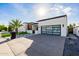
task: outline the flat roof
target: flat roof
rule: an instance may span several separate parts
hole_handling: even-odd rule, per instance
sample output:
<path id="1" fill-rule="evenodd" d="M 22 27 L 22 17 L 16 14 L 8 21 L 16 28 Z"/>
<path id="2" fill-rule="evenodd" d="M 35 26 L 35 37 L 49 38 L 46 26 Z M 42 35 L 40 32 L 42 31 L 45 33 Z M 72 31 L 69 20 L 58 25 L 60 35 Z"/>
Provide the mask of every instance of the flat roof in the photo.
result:
<path id="1" fill-rule="evenodd" d="M 79 28 L 79 26 L 75 26 L 77 27 L 73 27 L 75 28 Z"/>
<path id="2" fill-rule="evenodd" d="M 39 23 L 33 22 L 24 22 L 24 24 L 37 24 Z"/>
<path id="3" fill-rule="evenodd" d="M 58 18 L 68 16 L 66 15 L 60 15 L 62 16 L 58 16 L 50 18 L 40 20 L 36 21 L 39 22 L 49 20 Z"/>

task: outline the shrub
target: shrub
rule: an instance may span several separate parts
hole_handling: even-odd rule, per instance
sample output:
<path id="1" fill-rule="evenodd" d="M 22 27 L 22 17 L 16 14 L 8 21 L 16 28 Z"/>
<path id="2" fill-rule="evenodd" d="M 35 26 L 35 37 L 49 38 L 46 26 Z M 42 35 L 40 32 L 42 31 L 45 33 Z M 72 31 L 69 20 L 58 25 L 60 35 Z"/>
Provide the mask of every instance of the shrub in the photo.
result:
<path id="1" fill-rule="evenodd" d="M 12 35 L 9 33 L 2 33 L 1 36 L 4 37 L 10 37 Z M 20 35 L 30 34 L 31 33 L 23 32 L 19 32 L 15 34 Z"/>
<path id="2" fill-rule="evenodd" d="M 27 32 L 18 32 L 17 35 L 20 35 L 23 34 L 21 35 L 28 34 Z"/>
<path id="3" fill-rule="evenodd" d="M 4 37 L 10 37 L 12 35 L 8 33 L 2 33 L 1 36 Z"/>

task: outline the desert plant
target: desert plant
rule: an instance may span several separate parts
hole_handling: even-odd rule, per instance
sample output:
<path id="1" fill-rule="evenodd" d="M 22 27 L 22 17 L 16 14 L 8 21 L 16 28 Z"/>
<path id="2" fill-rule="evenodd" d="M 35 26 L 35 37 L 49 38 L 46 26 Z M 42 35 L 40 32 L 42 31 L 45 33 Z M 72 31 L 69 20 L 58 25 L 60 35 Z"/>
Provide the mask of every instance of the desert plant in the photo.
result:
<path id="1" fill-rule="evenodd" d="M 68 27 L 68 33 L 73 33 L 73 25 L 71 23 Z"/>

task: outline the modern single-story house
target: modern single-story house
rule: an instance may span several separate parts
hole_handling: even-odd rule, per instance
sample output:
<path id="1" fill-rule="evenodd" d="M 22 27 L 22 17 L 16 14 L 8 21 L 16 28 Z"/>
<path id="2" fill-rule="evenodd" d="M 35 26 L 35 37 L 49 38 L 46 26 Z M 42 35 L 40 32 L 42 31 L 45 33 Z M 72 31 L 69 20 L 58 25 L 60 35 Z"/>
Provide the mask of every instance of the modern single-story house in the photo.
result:
<path id="1" fill-rule="evenodd" d="M 79 35 L 79 26 L 75 26 L 73 29 L 73 34 L 77 35 L 78 37 Z"/>
<path id="2" fill-rule="evenodd" d="M 63 16 L 59 16 L 51 18 L 39 20 L 37 21 L 38 25 L 38 33 L 41 34 L 48 34 L 62 36 L 67 36 L 67 15 L 61 15 Z"/>
<path id="3" fill-rule="evenodd" d="M 60 16 L 54 17 L 46 19 L 38 20 L 36 23 L 32 22 L 28 23 L 24 22 L 23 25 L 23 27 L 21 27 L 20 31 L 23 30 L 21 31 L 26 31 L 31 33 L 40 34 L 47 34 L 52 35 L 65 36 L 67 35 L 67 16 L 66 15 L 62 15 Z"/>

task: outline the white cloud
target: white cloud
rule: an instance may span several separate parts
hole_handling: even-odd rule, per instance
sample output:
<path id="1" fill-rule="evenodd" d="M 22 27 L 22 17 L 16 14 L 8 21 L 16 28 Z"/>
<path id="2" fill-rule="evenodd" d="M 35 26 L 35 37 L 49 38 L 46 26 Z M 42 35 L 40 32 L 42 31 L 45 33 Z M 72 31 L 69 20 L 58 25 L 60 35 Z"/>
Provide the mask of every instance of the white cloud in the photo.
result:
<path id="1" fill-rule="evenodd" d="M 60 11 L 62 10 L 56 7 L 52 7 L 54 8 L 51 8 L 49 12 L 54 14 L 58 14 L 59 15 L 63 13 L 64 12 Z"/>
<path id="2" fill-rule="evenodd" d="M 53 6 L 59 9 L 63 9 L 64 7 L 64 6 L 60 4 L 56 4 Z"/>
<path id="3" fill-rule="evenodd" d="M 24 18 L 28 18 L 35 17 L 36 19 L 40 19 L 48 17 L 46 18 L 50 17 L 57 16 L 64 14 L 67 14 L 69 17 L 72 13 L 72 8 L 70 7 L 66 7 L 60 4 L 35 4 L 32 6 L 33 10 L 33 12 L 32 10 L 30 14 L 28 9 L 27 9 L 23 6 L 19 4 L 13 4 L 13 6 L 16 10 L 20 12 L 19 14 L 21 14 Z M 46 10 L 46 14 L 42 17 L 39 16 L 37 12 L 39 8 L 42 8 L 43 6 Z"/>
<path id="4" fill-rule="evenodd" d="M 72 8 L 71 7 L 67 7 L 63 9 L 63 12 L 67 14 L 67 15 L 71 15 L 72 13 Z"/>
<path id="5" fill-rule="evenodd" d="M 34 12 L 35 12 L 38 19 L 48 18 L 61 15 L 65 14 L 69 16 L 72 14 L 72 8 L 68 6 L 68 7 L 63 6 L 65 5 L 59 4 L 35 4 L 33 8 L 34 8 Z M 37 15 L 37 11 L 39 8 L 43 8 L 42 7 L 46 8 L 47 12 L 46 10 L 46 15 L 42 17 L 39 17 L 39 15 Z"/>
<path id="6" fill-rule="evenodd" d="M 72 14 L 72 8 L 68 6 L 68 7 L 63 6 L 65 5 L 59 4 L 33 4 L 32 9 L 33 7 L 33 11 L 29 12 L 30 11 L 23 6 L 25 5 L 17 4 L 12 4 L 15 9 L 20 13 L 18 14 L 21 14 L 23 18 L 28 19 L 32 18 L 39 19 L 48 18 L 61 15 L 66 14 L 69 16 Z M 46 14 L 42 17 L 39 16 L 37 12 L 39 8 L 42 8 L 43 6 L 46 10 Z"/>
<path id="7" fill-rule="evenodd" d="M 56 4 L 55 4 L 54 8 L 58 9 L 56 10 L 62 13 L 67 14 L 69 17 L 72 13 L 72 8 L 68 6 L 69 7 L 62 6 L 64 5 Z"/>

